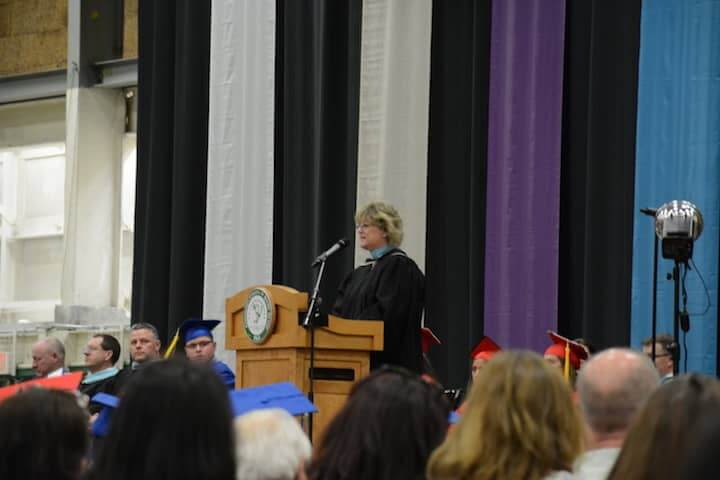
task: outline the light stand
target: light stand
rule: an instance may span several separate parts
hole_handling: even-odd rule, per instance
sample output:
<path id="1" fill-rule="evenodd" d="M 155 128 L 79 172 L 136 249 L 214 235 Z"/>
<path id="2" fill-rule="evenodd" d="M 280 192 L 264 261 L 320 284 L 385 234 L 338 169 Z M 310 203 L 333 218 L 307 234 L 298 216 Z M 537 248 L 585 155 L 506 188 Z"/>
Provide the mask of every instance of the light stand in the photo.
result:
<path id="1" fill-rule="evenodd" d="M 679 269 L 680 261 L 675 259 L 672 275 L 674 286 L 673 327 L 673 335 L 674 343 L 676 347 L 672 353 L 673 355 L 673 375 L 676 376 L 679 372 L 679 366 L 681 355 L 679 344 L 680 309 L 679 308 L 679 300 L 680 280 Z"/>
<path id="2" fill-rule="evenodd" d="M 654 365 L 656 357 L 657 316 L 657 292 L 658 260 L 658 245 L 659 241 L 657 235 L 653 235 L 654 239 L 653 260 L 652 289 L 652 303 L 651 326 L 651 358 Z M 657 211 L 656 209 L 642 208 L 639 212 L 652 217 L 654 221 Z"/>
<path id="3" fill-rule="evenodd" d="M 672 279 L 674 283 L 673 327 L 674 349 L 671 353 L 673 357 L 673 374 L 678 375 L 681 355 L 680 351 L 679 332 L 681 327 L 686 334 L 689 329 L 689 318 L 685 307 L 680 312 L 680 265 L 684 263 L 687 274 L 688 262 L 692 257 L 694 242 L 700 235 L 703 229 L 703 218 L 698 208 L 693 204 L 684 200 L 674 200 L 659 207 L 655 214 L 655 226 L 656 236 L 662 240 L 662 257 L 674 260 Z M 686 304 L 686 296 L 683 284 L 683 296 Z"/>

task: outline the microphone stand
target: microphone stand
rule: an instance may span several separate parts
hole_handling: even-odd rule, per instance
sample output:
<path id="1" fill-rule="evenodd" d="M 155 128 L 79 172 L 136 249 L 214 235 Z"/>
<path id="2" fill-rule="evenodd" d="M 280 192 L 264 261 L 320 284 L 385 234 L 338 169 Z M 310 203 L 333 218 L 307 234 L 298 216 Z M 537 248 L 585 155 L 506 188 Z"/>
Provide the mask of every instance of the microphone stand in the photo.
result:
<path id="1" fill-rule="evenodd" d="M 321 317 L 321 313 L 319 308 L 322 300 L 319 294 L 319 289 L 324 272 L 326 259 L 322 259 L 313 290 L 308 310 L 304 319 L 301 323 L 302 328 L 310 329 L 310 358 L 308 400 L 314 403 L 315 353 L 315 327 L 326 326 L 327 322 Z M 313 437 L 313 415 L 310 413 L 308 421 L 308 436 L 312 442 Z"/>

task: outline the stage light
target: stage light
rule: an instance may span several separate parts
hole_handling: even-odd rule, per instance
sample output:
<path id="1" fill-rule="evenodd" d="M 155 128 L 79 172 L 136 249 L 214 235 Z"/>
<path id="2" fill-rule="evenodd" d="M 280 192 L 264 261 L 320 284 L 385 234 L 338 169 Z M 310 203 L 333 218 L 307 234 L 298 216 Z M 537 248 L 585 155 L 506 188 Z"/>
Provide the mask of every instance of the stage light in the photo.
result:
<path id="1" fill-rule="evenodd" d="M 703 230 L 703 218 L 699 209 L 693 204 L 685 200 L 674 200 L 664 204 L 657 209 L 655 216 L 655 230 L 662 243 L 662 258 L 673 259 L 677 263 L 686 263 L 692 257 L 694 241 L 700 236 Z"/>

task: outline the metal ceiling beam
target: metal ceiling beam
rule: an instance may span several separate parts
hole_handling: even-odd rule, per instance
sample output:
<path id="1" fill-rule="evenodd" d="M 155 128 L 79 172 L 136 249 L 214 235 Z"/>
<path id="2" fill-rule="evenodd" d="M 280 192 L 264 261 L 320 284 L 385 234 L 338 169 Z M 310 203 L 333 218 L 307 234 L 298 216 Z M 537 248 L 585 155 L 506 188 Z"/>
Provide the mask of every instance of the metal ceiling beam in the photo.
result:
<path id="1" fill-rule="evenodd" d="M 66 82 L 67 76 L 65 68 L 46 72 L 18 75 L 0 76 L 0 104 L 4 104 L 32 100 L 64 96 L 66 92 Z"/>
<path id="2" fill-rule="evenodd" d="M 95 69 L 98 82 L 93 86 L 105 88 L 119 88 L 137 86 L 138 76 L 138 68 L 137 59 L 124 59 L 122 60 L 113 60 L 95 63 L 92 67 Z"/>

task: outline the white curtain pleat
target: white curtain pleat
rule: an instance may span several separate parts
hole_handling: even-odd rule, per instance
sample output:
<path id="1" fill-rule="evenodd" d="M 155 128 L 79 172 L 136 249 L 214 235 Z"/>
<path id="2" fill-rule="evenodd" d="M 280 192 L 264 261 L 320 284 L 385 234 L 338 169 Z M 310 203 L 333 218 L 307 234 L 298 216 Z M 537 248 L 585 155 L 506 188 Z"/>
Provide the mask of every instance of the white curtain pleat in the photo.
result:
<path id="1" fill-rule="evenodd" d="M 204 317 L 225 320 L 225 298 L 251 285 L 270 283 L 272 278 L 273 240 L 274 110 L 274 78 L 276 13 L 275 0 L 213 0 L 212 5 L 207 212 L 204 294 Z M 218 357 L 234 368 L 235 362 L 232 353 L 224 350 L 224 324 L 216 330 Z"/>
<path id="2" fill-rule="evenodd" d="M 371 201 L 382 200 L 394 204 L 404 221 L 405 237 L 402 248 L 424 269 L 426 226 L 426 195 L 430 60 L 432 0 L 366 0 L 363 5 L 361 68 L 357 203 L 359 208 Z M 363 263 L 368 252 L 356 251 L 356 264 Z"/>

